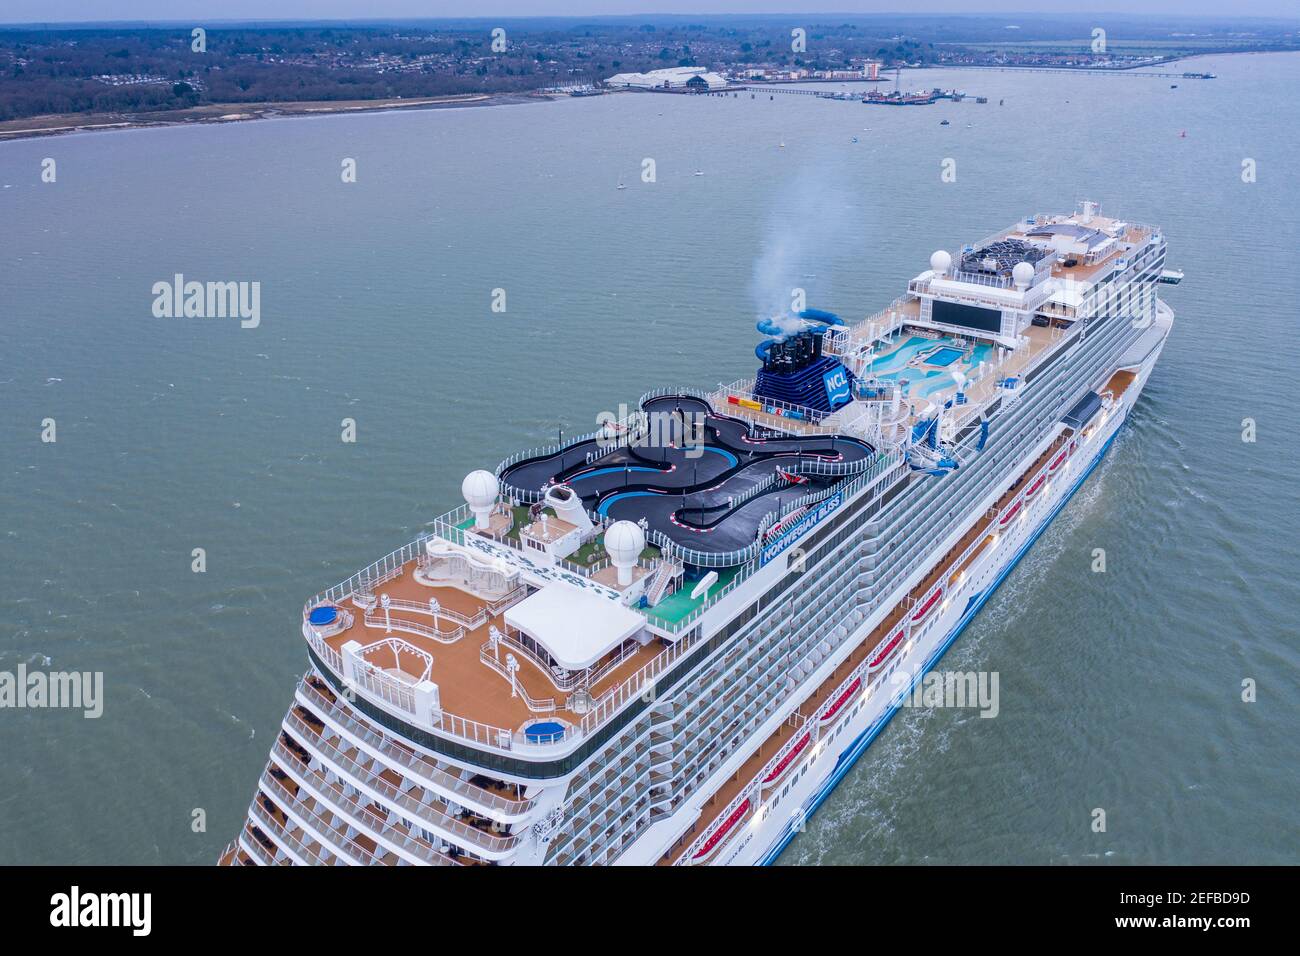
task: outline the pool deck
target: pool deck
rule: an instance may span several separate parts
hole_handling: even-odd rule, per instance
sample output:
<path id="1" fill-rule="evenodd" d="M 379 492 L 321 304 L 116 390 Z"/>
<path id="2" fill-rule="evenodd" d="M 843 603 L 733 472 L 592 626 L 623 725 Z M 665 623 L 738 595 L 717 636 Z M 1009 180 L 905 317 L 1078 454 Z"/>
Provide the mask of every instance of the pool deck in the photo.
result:
<path id="1" fill-rule="evenodd" d="M 1063 330 L 1030 325 L 1024 332 L 1027 342 L 1019 348 L 1008 350 L 1002 365 L 987 366 L 984 377 L 964 388 L 970 407 L 980 404 L 994 396 L 998 381 L 1008 376 L 1017 376 L 1045 351 L 1055 346 L 1065 334 Z M 915 420 L 917 412 L 930 402 L 941 405 L 955 394 L 957 389 L 949 374 L 955 367 L 966 372 L 967 367 L 954 362 L 946 366 L 925 366 L 933 370 L 940 370 L 949 376 L 948 384 L 941 389 L 924 396 L 904 395 L 904 401 L 909 407 L 909 418 Z M 891 349 L 876 356 L 875 363 L 886 362 L 914 337 L 905 333 L 897 339 Z M 953 335 L 933 339 L 933 345 L 942 348 L 951 346 Z M 906 367 L 885 373 L 887 382 L 905 374 Z M 913 385 L 921 384 L 925 379 L 918 379 Z M 983 340 L 970 339 L 968 341 L 978 343 Z"/>

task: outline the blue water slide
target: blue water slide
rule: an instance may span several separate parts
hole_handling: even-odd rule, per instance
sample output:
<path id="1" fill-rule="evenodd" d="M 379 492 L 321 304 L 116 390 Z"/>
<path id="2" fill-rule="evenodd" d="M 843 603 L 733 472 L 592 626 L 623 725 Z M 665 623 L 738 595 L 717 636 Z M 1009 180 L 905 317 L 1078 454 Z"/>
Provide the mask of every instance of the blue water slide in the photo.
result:
<path id="1" fill-rule="evenodd" d="M 817 309 L 806 309 L 798 313 L 798 318 L 810 321 L 821 322 L 826 325 L 843 325 L 842 321 L 839 316 L 834 313 L 828 311 Z"/>
<path id="2" fill-rule="evenodd" d="M 980 423 L 980 436 L 977 445 L 977 451 L 982 451 L 987 441 L 989 433 L 989 423 L 988 419 L 982 419 Z"/>
<path id="3" fill-rule="evenodd" d="M 774 339 L 766 339 L 758 344 L 755 349 L 755 354 L 758 359 L 766 365 L 768 358 L 767 353 L 776 342 Z"/>
<path id="4" fill-rule="evenodd" d="M 936 448 L 936 441 L 938 420 L 937 417 L 923 420 L 912 427 L 912 439 L 914 444 L 925 444 L 932 448 Z"/>

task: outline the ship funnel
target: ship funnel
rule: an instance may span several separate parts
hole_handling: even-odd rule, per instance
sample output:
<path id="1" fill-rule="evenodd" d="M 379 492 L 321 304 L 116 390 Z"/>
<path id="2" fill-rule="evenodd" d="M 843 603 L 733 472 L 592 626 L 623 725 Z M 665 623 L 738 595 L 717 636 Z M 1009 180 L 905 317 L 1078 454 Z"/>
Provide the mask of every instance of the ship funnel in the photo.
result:
<path id="1" fill-rule="evenodd" d="M 578 495 L 568 485 L 558 484 L 550 487 L 544 497 L 544 503 L 552 508 L 558 517 L 580 529 L 584 534 L 592 529 L 593 525 Z"/>
<path id="2" fill-rule="evenodd" d="M 489 518 L 496 501 L 499 488 L 496 478 L 491 472 L 479 469 L 470 473 L 464 478 L 461 488 L 464 499 L 475 516 L 475 527 L 479 529 L 489 528 Z"/>

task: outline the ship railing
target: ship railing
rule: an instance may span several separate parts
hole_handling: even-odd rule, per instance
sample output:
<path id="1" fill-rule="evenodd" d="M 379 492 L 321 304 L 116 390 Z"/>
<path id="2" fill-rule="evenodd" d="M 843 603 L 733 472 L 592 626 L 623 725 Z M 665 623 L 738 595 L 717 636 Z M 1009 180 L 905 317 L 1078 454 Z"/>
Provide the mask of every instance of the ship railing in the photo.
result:
<path id="1" fill-rule="evenodd" d="M 292 813 L 305 819 L 318 834 L 336 835 L 335 828 L 316 807 L 310 807 L 270 774 L 269 769 L 260 778 L 259 783 L 268 796 L 278 798 L 282 811 L 288 815 Z M 342 843 L 340 836 L 340 846 L 330 842 L 323 845 L 332 853 L 356 865 L 385 865 L 383 860 L 355 842 Z M 300 786 L 300 791 L 310 789 Z M 286 832 L 282 826 L 279 832 Z"/>
<path id="2" fill-rule="evenodd" d="M 272 830 L 273 839 L 288 845 L 298 857 L 308 864 L 327 865 L 340 865 L 341 858 L 332 854 L 330 859 L 326 859 L 324 847 L 314 841 L 309 845 L 295 835 L 291 831 L 272 816 L 261 804 L 260 800 L 255 798 L 250 808 L 252 815 Z"/>
<path id="3" fill-rule="evenodd" d="M 615 656 L 598 667 L 564 672 L 563 677 L 556 673 L 557 665 L 543 656 L 527 642 L 520 640 L 503 631 L 498 638 L 499 645 L 528 659 L 550 682 L 560 692 L 570 692 L 576 688 L 594 686 L 640 650 L 640 645 L 632 640 L 625 641 L 618 649 Z M 491 641 L 483 645 L 482 650 L 491 653 Z"/>
<path id="4" fill-rule="evenodd" d="M 648 542 L 659 548 L 664 554 L 682 562 L 705 568 L 723 568 L 741 565 L 753 560 L 757 556 L 759 548 L 757 542 L 743 548 L 723 553 L 704 552 L 679 544 L 657 529 L 651 529 L 646 536 Z"/>
<path id="5" fill-rule="evenodd" d="M 1044 348 L 1016 373 L 1018 377 L 1027 382 L 1028 376 L 1045 363 L 1049 358 L 1054 356 L 1064 349 L 1072 348 L 1073 344 L 1066 344 L 1067 340 L 1073 338 L 1077 339 L 1083 332 L 1084 323 L 1076 322 L 1048 347 Z"/>
<path id="6" fill-rule="evenodd" d="M 430 722 L 420 721 L 420 726 L 472 743 L 503 751 L 521 750 L 543 753 L 555 750 L 557 744 L 574 742 L 580 732 L 576 727 L 574 735 L 567 733 L 553 741 L 531 739 L 522 732 L 480 722 L 443 710 L 434 713 Z M 367 663 L 358 673 L 357 687 L 366 691 L 375 698 L 411 717 L 417 717 L 412 688 L 374 669 Z M 351 683 L 345 676 L 340 655 L 336 652 L 322 653 L 330 649 L 314 634 L 309 634 L 308 641 L 329 668 L 345 686 Z"/>
<path id="7" fill-rule="evenodd" d="M 445 804 L 425 803 L 402 791 L 328 741 L 291 710 L 285 717 L 285 724 L 306 737 L 309 745 L 318 749 L 320 753 L 352 775 L 353 786 L 370 789 L 398 808 L 399 814 L 414 822 L 420 822 L 430 829 L 445 831 L 454 840 L 462 840 L 481 849 L 495 853 L 503 853 L 519 845 L 519 836 L 493 834 L 472 826 L 452 816 Z"/>
<path id="8" fill-rule="evenodd" d="M 456 795 L 457 800 L 508 815 L 522 817 L 532 810 L 536 801 L 509 799 L 477 786 L 441 768 L 431 761 L 396 745 L 384 736 L 355 718 L 304 679 L 297 688 L 310 705 L 323 712 L 325 718 L 382 755 L 383 759 L 397 763 L 414 778 L 426 781 L 431 789 L 441 788 Z"/>
<path id="9" fill-rule="evenodd" d="M 429 843 L 398 830 L 394 824 L 383 818 L 367 806 L 349 801 L 320 773 L 304 766 L 298 757 L 286 748 L 281 740 L 277 740 L 271 752 L 282 761 L 281 769 L 319 801 L 329 804 L 332 812 L 339 814 L 348 822 L 379 843 L 387 843 L 400 847 L 421 862 L 433 865 L 455 865 L 453 861 Z"/>
<path id="10" fill-rule="evenodd" d="M 314 628 L 307 627 L 306 632 L 306 638 L 310 646 L 325 663 L 338 674 L 343 674 L 342 660 L 340 652 L 330 647 Z"/>
<path id="11" fill-rule="evenodd" d="M 382 630 L 386 632 L 397 631 L 418 635 L 443 644 L 452 644 L 464 637 L 466 630 L 465 626 L 457 625 L 448 632 L 435 627 L 392 615 L 391 611 L 386 617 L 382 610 L 371 610 L 366 612 L 363 619 L 365 627 Z M 423 612 L 430 613 L 426 605 Z"/>
<path id="12" fill-rule="evenodd" d="M 423 551 L 424 544 L 431 535 L 423 534 L 413 541 L 394 551 L 336 585 L 318 594 L 308 601 L 304 607 L 304 617 L 308 615 L 313 607 L 323 603 L 340 604 L 353 594 L 370 592 L 374 587 L 401 574 L 404 566 L 417 558 Z"/>
<path id="13" fill-rule="evenodd" d="M 480 607 L 472 616 L 450 608 L 439 606 L 437 611 L 419 601 L 408 601 L 398 597 L 389 597 L 389 611 L 409 611 L 413 614 L 428 614 L 430 618 L 445 619 L 469 631 L 473 631 L 487 623 L 487 607 Z M 374 614 L 382 614 L 382 610 L 371 612 Z M 443 639 L 443 645 L 451 642 Z"/>
<path id="14" fill-rule="evenodd" d="M 580 725 L 584 734 L 594 731 L 632 698 L 652 693 L 654 680 L 696 645 L 698 635 L 688 635 L 671 644 L 634 674 L 596 700 L 591 710 L 583 716 Z"/>
<path id="15" fill-rule="evenodd" d="M 267 866 L 279 866 L 289 864 L 293 862 L 292 858 L 286 855 L 283 861 L 276 859 L 261 843 L 253 834 L 241 834 L 241 837 L 247 836 L 248 838 L 239 840 L 240 848 L 257 859 L 260 865 Z M 282 847 L 277 845 L 277 852 L 284 852 Z M 275 842 L 270 836 L 266 838 Z"/>
<path id="16" fill-rule="evenodd" d="M 491 651 L 490 644 L 484 644 L 480 649 L 480 661 L 492 670 L 504 678 L 511 684 L 512 696 L 518 695 L 523 701 L 528 710 L 534 713 L 553 713 L 556 709 L 556 702 L 554 698 L 535 699 L 531 697 L 517 677 L 512 677 L 506 665 L 494 657 Z"/>
<path id="17" fill-rule="evenodd" d="M 809 432 L 828 434 L 835 432 L 833 428 L 821 425 L 820 421 L 831 413 L 761 395 L 755 392 L 756 378 L 740 379 L 710 394 L 711 403 L 719 414 L 753 420 L 754 415 L 767 415 L 755 423 L 775 431 L 781 430 L 781 423 L 787 418 L 803 428 L 792 427 L 789 431 Z M 750 409 L 728 401 L 729 396 L 750 400 L 762 405 L 763 409 Z M 767 409 L 776 409 L 778 413 Z"/>
<path id="18" fill-rule="evenodd" d="M 231 863 L 226 865 L 235 865 L 235 858 L 232 854 L 239 848 L 239 840 L 230 840 L 227 844 L 218 857 L 218 862 L 225 860 L 230 857 Z"/>
<path id="19" fill-rule="evenodd" d="M 654 389 L 643 394 L 638 401 L 638 408 L 643 408 L 646 403 L 654 399 L 667 396 L 679 396 L 695 398 L 709 402 L 712 394 L 709 390 L 686 386 L 668 386 Z"/>
<path id="20" fill-rule="evenodd" d="M 356 683 L 363 689 L 386 703 L 399 709 L 412 716 L 416 714 L 414 691 L 413 687 L 386 674 L 367 661 L 363 661 L 363 666 L 355 668 Z"/>

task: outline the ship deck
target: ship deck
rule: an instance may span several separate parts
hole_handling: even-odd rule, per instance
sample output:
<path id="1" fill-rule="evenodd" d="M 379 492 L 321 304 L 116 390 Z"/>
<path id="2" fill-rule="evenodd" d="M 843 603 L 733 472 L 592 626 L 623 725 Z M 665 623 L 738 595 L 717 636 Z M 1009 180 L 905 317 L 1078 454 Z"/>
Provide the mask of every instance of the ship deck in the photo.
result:
<path id="1" fill-rule="evenodd" d="M 540 661 L 511 645 L 500 649 L 500 660 L 512 652 L 521 665 L 516 675 L 521 690 L 534 702 L 554 700 L 554 710 L 531 711 L 524 696 L 514 696 L 508 679 L 481 659 L 481 651 L 488 642 L 491 625 L 507 634 L 504 606 L 494 615 L 487 599 L 448 585 L 431 586 L 418 580 L 413 573 L 418 563 L 413 561 L 403 566 L 400 574 L 385 582 L 379 590 L 397 602 L 412 602 L 426 608 L 430 598 L 436 598 L 441 607 L 471 619 L 483 612 L 486 620 L 449 643 L 403 629 L 408 622 L 427 629 L 434 625 L 431 613 L 390 609 L 393 631 L 386 633 L 382 607 L 367 614 L 360 608 L 344 605 L 354 614 L 351 627 L 324 640 L 336 652 L 353 639 L 365 647 L 393 638 L 433 657 L 429 679 L 438 685 L 442 710 L 465 719 L 515 731 L 531 718 L 558 717 L 576 723 L 582 718 L 566 708 L 566 693 L 560 692 Z M 645 646 L 626 647 L 626 656 L 589 686 L 594 699 L 636 673 L 664 649 L 657 640 Z M 395 663 L 413 682 L 424 662 L 418 655 L 399 654 Z M 455 624 L 443 618 L 438 631 L 450 632 Z M 617 647 L 610 654 L 608 664 L 621 650 Z M 599 669 L 607 662 L 599 662 L 592 667 Z"/>

